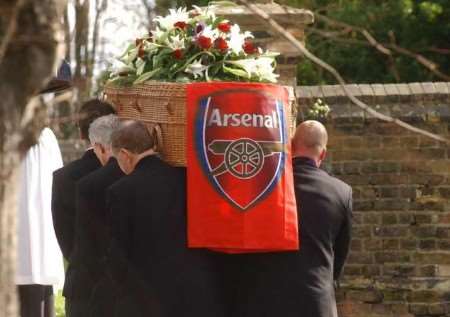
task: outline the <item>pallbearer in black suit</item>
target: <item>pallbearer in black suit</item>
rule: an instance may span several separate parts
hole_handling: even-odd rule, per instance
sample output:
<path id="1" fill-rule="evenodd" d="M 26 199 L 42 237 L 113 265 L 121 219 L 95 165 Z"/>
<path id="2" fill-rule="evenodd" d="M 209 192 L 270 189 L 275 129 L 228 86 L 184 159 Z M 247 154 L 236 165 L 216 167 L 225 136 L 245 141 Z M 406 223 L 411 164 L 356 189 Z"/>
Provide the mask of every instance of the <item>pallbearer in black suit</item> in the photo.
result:
<path id="1" fill-rule="evenodd" d="M 70 259 L 74 247 L 75 225 L 76 205 L 75 201 L 76 197 L 76 182 L 84 176 L 99 168 L 101 165 L 93 150 L 89 148 L 80 159 L 74 161 L 54 172 L 53 178 L 52 195 L 52 208 L 53 224 L 58 242 L 64 256 L 68 262 L 68 265 L 63 293 L 66 299 L 66 313 L 67 317 L 80 316 L 76 313 L 80 305 L 76 305 L 81 294 L 76 292 L 73 288 L 73 270 Z M 99 117 L 110 114 L 115 113 L 114 109 L 110 104 L 97 99 L 93 99 L 82 105 L 78 114 L 80 118 L 78 122 L 80 136 L 82 140 L 88 141 L 88 130 L 91 123 Z"/>
<path id="2" fill-rule="evenodd" d="M 117 244 L 125 260 L 120 267 L 120 256 L 112 254 L 113 275 L 120 284 L 126 279 L 136 286 L 129 294 L 135 293 L 132 297 L 140 301 L 140 306 L 133 306 L 142 309 L 141 316 L 168 317 L 219 317 L 224 316 L 219 289 L 210 256 L 206 251 L 187 249 L 186 236 L 186 205 L 185 170 L 181 168 L 174 168 L 163 162 L 154 150 L 154 135 L 141 123 L 133 121 L 123 122 L 122 127 L 113 134 L 113 150 L 123 171 L 128 175 L 109 188 L 108 195 L 108 205 L 111 211 L 112 219 L 113 239 Z M 133 312 L 133 316 L 140 316 L 138 312 Z"/>
<path id="3" fill-rule="evenodd" d="M 289 317 L 337 317 L 334 286 L 340 275 L 349 249 L 351 233 L 352 191 L 350 186 L 328 174 L 319 168 L 326 155 L 327 135 L 325 127 L 317 121 L 307 121 L 299 125 L 293 140 L 293 161 L 294 183 L 299 214 L 300 251 L 296 252 L 250 255 L 248 259 L 243 292 L 238 298 L 243 307 L 241 316 L 270 317 L 278 316 Z"/>
<path id="4" fill-rule="evenodd" d="M 73 290 L 81 295 L 79 299 L 84 301 L 83 306 L 89 308 L 89 316 L 102 317 L 113 316 L 111 303 L 114 301 L 115 287 L 106 276 L 104 268 L 107 252 L 110 242 L 110 228 L 107 222 L 106 197 L 106 189 L 124 175 L 112 154 L 111 143 L 111 134 L 119 127 L 120 121 L 116 115 L 111 114 L 97 119 L 89 126 L 89 139 L 96 155 L 103 166 L 82 178 L 77 183 L 75 246 L 70 259 L 74 269 L 73 284 Z M 92 291 L 96 288 L 95 295 Z M 86 312 L 84 316 L 89 317 Z"/>

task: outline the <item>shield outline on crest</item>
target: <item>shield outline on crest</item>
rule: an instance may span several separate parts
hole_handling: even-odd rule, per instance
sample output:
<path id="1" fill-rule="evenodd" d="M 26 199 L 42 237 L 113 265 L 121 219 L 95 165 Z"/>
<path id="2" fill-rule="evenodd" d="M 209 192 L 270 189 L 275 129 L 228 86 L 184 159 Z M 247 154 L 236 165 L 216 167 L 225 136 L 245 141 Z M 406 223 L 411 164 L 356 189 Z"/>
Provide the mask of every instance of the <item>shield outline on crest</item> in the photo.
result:
<path id="1" fill-rule="evenodd" d="M 276 98 L 270 94 L 253 89 L 226 89 L 197 98 L 197 103 L 198 107 L 195 119 L 195 147 L 196 153 L 203 171 L 216 192 L 232 205 L 244 213 L 266 198 L 270 194 L 277 184 L 281 177 L 283 172 L 286 158 L 286 154 L 285 150 L 281 151 L 276 170 L 272 178 L 265 188 L 250 202 L 246 205 L 242 206 L 233 199 L 223 188 L 212 173 L 212 169 L 207 154 L 208 147 L 205 143 L 206 115 L 207 115 L 210 103 L 212 97 L 222 94 L 227 94 L 235 92 L 243 92 L 268 96 L 275 100 L 276 111 L 280 124 L 280 143 L 286 148 L 287 131 L 283 104 L 282 100 Z M 228 140 L 232 142 L 233 140 Z"/>

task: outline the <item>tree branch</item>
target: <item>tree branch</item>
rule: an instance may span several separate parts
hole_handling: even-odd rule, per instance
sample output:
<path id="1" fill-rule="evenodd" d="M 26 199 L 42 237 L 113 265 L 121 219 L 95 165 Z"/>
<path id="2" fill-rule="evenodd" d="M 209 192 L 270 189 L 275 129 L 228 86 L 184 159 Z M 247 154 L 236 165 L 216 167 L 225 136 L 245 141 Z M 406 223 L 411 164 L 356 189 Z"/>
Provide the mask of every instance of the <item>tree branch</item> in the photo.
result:
<path id="1" fill-rule="evenodd" d="M 444 55 L 450 55 L 450 49 L 444 48 L 431 47 L 425 50 L 431 52 L 432 52 Z"/>
<path id="2" fill-rule="evenodd" d="M 442 72 L 438 69 L 438 65 L 421 54 L 415 53 L 405 48 L 399 46 L 393 42 L 390 44 L 384 44 L 379 42 L 373 37 L 369 31 L 364 28 L 356 26 L 350 25 L 344 22 L 334 20 L 328 17 L 316 13 L 315 15 L 316 19 L 321 21 L 327 24 L 332 26 L 344 28 L 346 30 L 353 30 L 358 32 L 362 34 L 370 44 L 383 54 L 390 56 L 392 56 L 392 51 L 405 55 L 414 59 L 419 63 L 429 70 L 438 77 L 447 81 L 450 81 L 450 76 Z M 330 34 L 324 33 L 320 34 L 329 38 L 334 38 Z"/>
<path id="3" fill-rule="evenodd" d="M 7 26 L 2 39 L 1 38 L 0 47 L 0 65 L 5 55 L 9 44 L 15 33 L 17 24 L 17 16 L 19 12 L 25 1 L 23 0 L 17 0 L 16 4 L 12 10 L 11 9 L 12 13 L 9 17 L 9 23 L 7 23 Z"/>
<path id="4" fill-rule="evenodd" d="M 394 123 L 408 130 L 448 144 L 450 144 L 450 140 L 422 129 L 413 126 L 400 120 L 383 114 L 378 112 L 357 98 L 349 91 L 343 78 L 333 67 L 314 55 L 299 41 L 289 32 L 288 32 L 282 27 L 265 12 L 255 5 L 246 0 L 237 0 L 237 2 L 245 6 L 252 12 L 263 20 L 277 33 L 286 39 L 294 46 L 307 58 L 316 64 L 325 69 L 334 76 L 342 88 L 346 96 L 356 105 L 372 116 L 383 121 Z"/>
<path id="5" fill-rule="evenodd" d="M 387 55 L 391 55 L 391 51 L 377 41 L 366 29 L 348 24 L 343 22 L 334 20 L 327 17 L 323 15 L 316 13 L 315 12 L 315 17 L 316 19 L 325 23 L 329 25 L 341 27 L 345 29 L 348 29 L 357 31 L 363 35 L 369 43 L 379 51 L 384 54 Z"/>
<path id="6" fill-rule="evenodd" d="M 422 55 L 408 50 L 395 44 L 389 44 L 388 46 L 393 50 L 397 52 L 415 59 L 416 61 L 424 66 L 428 69 L 438 77 L 447 81 L 450 81 L 450 76 L 441 72 L 438 68 L 438 65 L 432 61 L 428 59 Z"/>

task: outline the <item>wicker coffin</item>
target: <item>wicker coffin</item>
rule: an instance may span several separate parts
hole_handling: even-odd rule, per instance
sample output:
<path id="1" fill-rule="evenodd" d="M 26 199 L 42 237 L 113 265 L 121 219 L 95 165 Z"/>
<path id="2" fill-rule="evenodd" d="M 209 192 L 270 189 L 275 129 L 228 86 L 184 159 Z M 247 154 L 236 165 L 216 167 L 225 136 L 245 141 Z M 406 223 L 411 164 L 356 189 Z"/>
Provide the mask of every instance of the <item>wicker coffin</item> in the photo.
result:
<path id="1" fill-rule="evenodd" d="M 109 86 L 105 88 L 104 95 L 106 100 L 110 102 L 115 106 L 119 116 L 124 119 L 132 119 L 141 121 L 153 126 L 155 125 L 161 129 L 162 135 L 162 143 L 160 146 L 165 161 L 174 166 L 186 166 L 186 88 L 187 84 L 155 82 L 132 87 L 115 87 Z M 295 98 L 292 87 L 285 87 L 289 90 L 290 102 L 286 109 L 286 117 L 289 124 L 289 136 L 291 136 L 295 128 L 296 113 Z"/>

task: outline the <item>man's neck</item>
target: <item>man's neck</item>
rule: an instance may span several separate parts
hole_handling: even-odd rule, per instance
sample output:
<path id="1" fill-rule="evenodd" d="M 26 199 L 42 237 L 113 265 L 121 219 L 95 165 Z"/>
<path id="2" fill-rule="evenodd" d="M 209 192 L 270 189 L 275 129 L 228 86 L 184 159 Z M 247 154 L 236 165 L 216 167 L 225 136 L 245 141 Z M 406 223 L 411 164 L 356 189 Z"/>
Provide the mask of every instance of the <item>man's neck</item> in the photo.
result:
<path id="1" fill-rule="evenodd" d="M 307 153 L 294 153 L 293 156 L 294 160 L 296 158 L 303 158 L 309 160 L 314 163 L 316 167 L 319 167 L 321 162 L 319 161 L 321 160 L 317 159 L 314 155 L 311 155 Z"/>
<path id="2" fill-rule="evenodd" d="M 114 160 L 114 156 L 112 154 L 108 156 L 105 158 L 105 163 L 102 165 L 107 165 L 113 158 Z"/>
<path id="3" fill-rule="evenodd" d="M 144 152 L 143 152 L 136 157 L 136 160 L 134 166 L 135 168 L 139 162 L 144 158 L 150 156 L 155 155 L 156 153 L 153 149 L 149 149 L 151 150 L 148 150 Z"/>

